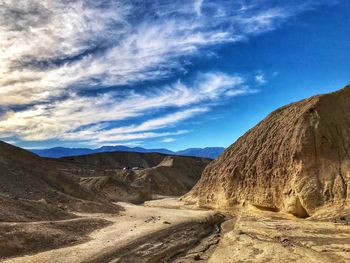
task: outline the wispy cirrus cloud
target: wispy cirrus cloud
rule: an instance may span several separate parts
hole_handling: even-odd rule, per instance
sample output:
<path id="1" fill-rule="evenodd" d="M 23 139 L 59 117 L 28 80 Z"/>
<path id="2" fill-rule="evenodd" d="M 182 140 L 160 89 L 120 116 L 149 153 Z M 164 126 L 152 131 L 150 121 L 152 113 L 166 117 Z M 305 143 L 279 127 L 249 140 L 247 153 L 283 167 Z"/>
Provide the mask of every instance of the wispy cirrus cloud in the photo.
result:
<path id="1" fill-rule="evenodd" d="M 0 7 L 1 40 L 0 58 L 2 62 L 0 68 L 0 104 L 25 104 L 49 99 L 60 95 L 73 87 L 82 89 L 129 84 L 145 80 L 161 78 L 170 74 L 171 70 L 181 68 L 183 64 L 178 59 L 183 56 L 198 54 L 200 48 L 212 45 L 243 40 L 254 34 L 258 34 L 274 29 L 289 17 L 301 11 L 297 0 L 294 4 L 271 4 L 267 5 L 267 1 L 245 1 L 246 5 L 245 9 L 240 8 L 239 1 L 185 1 L 181 0 L 171 1 L 138 1 L 108 0 L 104 1 L 32 0 L 22 0 L 16 1 L 2 0 Z M 309 5 L 304 4 L 307 9 L 314 1 L 310 1 Z M 196 15 L 200 10 L 201 16 Z"/>
<path id="2" fill-rule="evenodd" d="M 217 103 L 226 98 L 246 93 L 252 92 L 244 83 L 243 78 L 217 73 L 201 74 L 190 83 L 185 84 L 181 81 L 159 87 L 139 88 L 146 81 L 163 79 L 185 69 L 187 62 L 183 59 L 202 55 L 205 49 L 222 44 L 243 41 L 258 34 L 273 30 L 292 17 L 319 4 L 332 1 L 298 0 L 285 2 L 261 0 L 234 1 L 224 0 L 197 0 L 193 1 L 181 0 L 167 1 L 163 0 L 147 1 L 106 0 L 102 1 L 84 0 L 39 0 L 0 0 L 0 104 L 3 114 L 0 118 L 0 137 L 15 136 L 23 140 L 45 140 L 53 138 L 95 140 L 101 138 L 115 140 L 126 140 L 150 138 L 158 135 L 171 136 L 165 132 L 153 132 L 200 113 L 198 109 L 200 103 Z M 114 128 L 107 123 L 135 117 L 144 116 L 144 123 Z M 171 107 L 176 109 L 172 117 L 166 116 L 150 119 L 149 110 L 158 110 Z M 94 96 L 86 95 L 83 91 L 95 91 Z M 128 91 L 120 91 L 120 86 L 127 87 Z"/>
<path id="3" fill-rule="evenodd" d="M 203 0 L 195 0 L 194 3 L 194 9 L 198 16 L 202 15 L 201 14 L 201 11 L 203 3 Z"/>
<path id="4" fill-rule="evenodd" d="M 212 104 L 230 97 L 250 93 L 255 91 L 243 85 L 244 79 L 237 76 L 230 76 L 220 73 L 208 73 L 199 75 L 189 84 L 178 81 L 170 85 L 151 90 L 147 92 L 138 92 L 130 89 L 125 95 L 115 91 L 96 96 L 84 97 L 72 94 L 68 98 L 48 104 L 47 103 L 39 104 L 22 111 L 9 111 L 5 114 L 0 122 L 0 136 L 12 135 L 10 131 L 15 130 L 17 136 L 24 140 L 45 140 L 57 138 L 68 140 L 120 141 L 125 140 L 151 138 L 157 137 L 157 133 L 144 133 L 148 131 L 158 130 L 209 110 Z M 155 111 L 171 107 L 177 109 L 187 108 L 183 110 L 176 110 L 171 114 L 145 121 L 140 124 L 121 127 L 109 127 L 108 122 L 123 120 L 141 115 L 150 110 Z M 163 133 L 158 137 L 179 134 L 175 133 Z M 203 103 L 207 103 L 206 107 L 197 107 Z M 80 128 L 88 125 L 88 128 Z"/>

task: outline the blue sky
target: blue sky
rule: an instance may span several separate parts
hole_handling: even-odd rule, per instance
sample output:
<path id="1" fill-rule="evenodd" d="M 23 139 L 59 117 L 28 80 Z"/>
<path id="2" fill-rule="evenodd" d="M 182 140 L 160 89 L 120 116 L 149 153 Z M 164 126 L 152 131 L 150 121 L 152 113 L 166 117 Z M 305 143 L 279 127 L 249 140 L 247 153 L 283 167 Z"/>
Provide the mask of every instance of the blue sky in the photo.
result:
<path id="1" fill-rule="evenodd" d="M 78 1 L 23 0 L 19 1 L 0 1 L 0 139 L 27 148 L 42 148 L 58 146 L 95 148 L 104 145 L 137 145 L 149 148 L 167 148 L 174 150 L 192 147 L 228 146 L 273 110 L 283 105 L 320 93 L 326 93 L 340 88 L 350 82 L 350 19 L 348 14 L 350 2 L 346 0 L 303 0 L 285 1 L 261 0 L 218 0 L 126 1 L 122 0 Z"/>

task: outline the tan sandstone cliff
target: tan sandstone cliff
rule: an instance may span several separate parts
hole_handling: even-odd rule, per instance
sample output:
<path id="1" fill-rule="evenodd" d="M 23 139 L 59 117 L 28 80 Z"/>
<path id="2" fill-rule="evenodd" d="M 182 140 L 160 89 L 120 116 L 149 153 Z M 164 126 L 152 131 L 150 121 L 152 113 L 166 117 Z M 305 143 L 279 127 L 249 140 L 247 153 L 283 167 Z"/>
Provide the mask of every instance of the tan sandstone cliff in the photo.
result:
<path id="1" fill-rule="evenodd" d="M 300 217 L 307 217 L 313 215 L 321 208 L 331 206 L 340 208 L 350 203 L 350 84 L 337 92 L 316 96 L 283 107 L 273 112 L 229 147 L 220 157 L 207 166 L 200 180 L 193 189 L 184 199 L 196 202 L 200 205 L 220 209 L 230 209 L 239 204 L 248 203 L 265 209 L 288 212 Z"/>

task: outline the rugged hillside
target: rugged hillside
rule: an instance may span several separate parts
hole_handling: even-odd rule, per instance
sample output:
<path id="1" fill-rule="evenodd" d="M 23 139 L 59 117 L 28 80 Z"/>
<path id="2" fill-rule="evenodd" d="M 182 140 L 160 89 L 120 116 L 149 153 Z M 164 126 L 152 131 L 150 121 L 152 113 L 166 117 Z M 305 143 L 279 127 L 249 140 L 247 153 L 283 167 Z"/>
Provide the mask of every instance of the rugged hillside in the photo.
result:
<path id="1" fill-rule="evenodd" d="M 95 211 L 116 212 L 117 208 L 110 204 L 108 200 L 80 186 L 78 178 L 66 172 L 58 170 L 56 166 L 49 160 L 43 159 L 29 152 L 0 141 L 0 221 L 20 221 L 43 220 L 49 220 L 69 218 L 74 217 L 67 212 L 72 210 L 79 211 L 86 211 L 91 212 Z"/>
<path id="2" fill-rule="evenodd" d="M 176 196 L 185 194 L 192 189 L 199 179 L 205 167 L 209 163 L 208 159 L 188 157 L 172 156 L 166 156 L 157 166 L 142 170 L 136 172 L 136 178 L 134 183 L 137 187 L 141 187 L 147 192 L 152 194 Z"/>
<path id="3" fill-rule="evenodd" d="M 163 160 L 165 155 L 158 153 L 150 153 L 128 152 L 108 152 L 104 153 L 101 153 L 86 155 L 70 157 L 66 157 L 59 159 L 74 164 L 78 164 L 93 165 L 102 168 L 121 169 L 125 167 L 136 167 L 149 168 L 157 165 Z"/>
<path id="4" fill-rule="evenodd" d="M 51 220 L 65 219 L 74 217 L 69 211 L 96 212 L 115 212 L 119 209 L 110 202 L 115 201 L 141 202 L 151 199 L 155 195 L 181 195 L 189 191 L 198 180 L 203 170 L 210 160 L 206 159 L 190 157 L 170 156 L 157 153 L 143 153 L 123 152 L 103 153 L 58 159 L 43 158 L 22 149 L 0 142 L 0 221 L 18 221 Z M 124 167 L 138 167 L 139 171 L 130 169 L 123 171 Z"/>
<path id="5" fill-rule="evenodd" d="M 112 152 L 114 153 L 102 153 L 82 156 L 61 158 L 57 160 L 52 160 L 60 170 L 65 171 L 80 177 L 80 184 L 89 190 L 103 195 L 107 198 L 116 201 L 125 201 L 137 203 L 152 199 L 155 195 L 165 195 L 178 196 L 187 193 L 195 184 L 199 179 L 205 167 L 212 160 L 203 158 L 176 156 L 153 153 Z M 124 167 L 129 167 L 129 169 L 123 170 Z M 139 168 L 133 171 L 132 167 Z"/>
<path id="6" fill-rule="evenodd" d="M 63 246 L 72 246 L 92 239 L 89 235 L 92 231 L 111 224 L 108 220 L 114 218 L 119 220 L 119 216 L 95 214 L 93 212 L 112 213 L 120 211 L 122 207 L 114 205 L 113 201 L 125 201 L 137 203 L 152 199 L 154 195 L 180 195 L 190 190 L 198 180 L 204 168 L 210 160 L 206 159 L 187 157 L 170 156 L 154 153 L 105 153 L 71 158 L 55 159 L 43 158 L 22 149 L 0 142 L 0 262 L 3 258 L 57 248 Z M 126 166 L 133 167 L 145 167 L 139 170 L 121 169 Z M 85 212 L 85 216 L 80 217 L 75 212 Z"/>
<path id="7" fill-rule="evenodd" d="M 230 209 L 243 202 L 249 203 L 261 208 L 285 211 L 300 217 L 306 217 L 315 214 L 319 209 L 331 206 L 341 207 L 349 204 L 350 199 L 350 85 L 337 92 L 316 96 L 283 107 L 273 112 L 265 119 L 239 139 L 205 169 L 201 179 L 185 199 L 197 202 L 201 205 L 223 209 Z"/>

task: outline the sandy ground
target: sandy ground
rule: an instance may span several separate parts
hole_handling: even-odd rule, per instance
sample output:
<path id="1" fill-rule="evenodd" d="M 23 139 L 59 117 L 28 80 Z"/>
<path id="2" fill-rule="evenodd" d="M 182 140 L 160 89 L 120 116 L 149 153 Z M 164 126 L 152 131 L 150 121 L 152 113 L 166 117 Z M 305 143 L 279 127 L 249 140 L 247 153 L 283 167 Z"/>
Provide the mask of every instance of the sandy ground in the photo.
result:
<path id="1" fill-rule="evenodd" d="M 260 210 L 248 205 L 240 213 L 236 218 L 225 222 L 221 225 L 222 229 L 222 237 L 218 246 L 215 251 L 211 256 L 209 263 L 248 262 L 274 262 L 278 263 L 282 262 L 323 263 L 335 262 L 337 263 L 350 262 L 350 225 L 343 223 L 313 221 L 312 219 L 298 219 L 291 215 Z"/>
<path id="2" fill-rule="evenodd" d="M 179 226 L 190 225 L 195 222 L 203 222 L 213 217 L 215 213 L 212 211 L 185 209 L 164 208 L 166 201 L 161 202 L 157 201 L 154 205 L 151 201 L 144 206 L 134 205 L 127 203 L 117 203 L 126 210 L 117 215 L 95 214 L 80 214 L 81 216 L 105 219 L 112 222 L 112 225 L 106 227 L 95 231 L 90 234 L 91 240 L 82 244 L 52 250 L 30 255 L 9 259 L 2 262 L 25 263 L 55 262 L 60 263 L 88 262 L 99 261 L 98 258 L 102 258 L 106 255 L 110 254 L 126 247 L 134 242 L 147 236 L 161 232 L 167 229 L 175 229 Z M 168 201 L 176 207 L 181 206 L 174 198 Z"/>
<path id="3" fill-rule="evenodd" d="M 224 218 L 218 219 L 219 215 L 212 211 L 202 210 L 187 206 L 176 198 L 168 198 L 161 200 L 149 201 L 143 205 L 134 205 L 127 203 L 117 203 L 125 209 L 120 215 L 102 214 L 79 214 L 87 219 L 96 218 L 107 220 L 112 223 L 106 227 L 96 230 L 89 235 L 90 240 L 81 244 L 51 250 L 35 254 L 9 259 L 3 262 L 26 263 L 54 262 L 61 263 L 73 263 L 77 262 L 92 263 L 133 263 L 156 262 L 191 263 L 196 261 L 214 263 L 245 262 L 313 262 L 317 263 L 340 262 L 350 262 L 350 227 L 348 223 L 314 221 L 307 219 L 298 219 L 291 215 L 261 210 L 249 205 L 241 209 L 240 213 L 230 219 L 226 216 L 226 221 L 220 224 Z"/>

